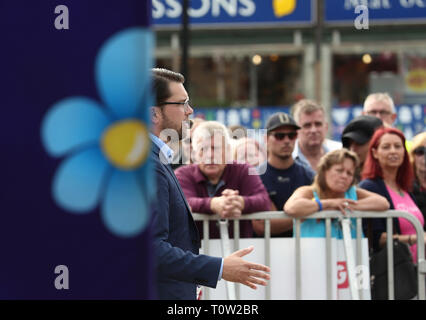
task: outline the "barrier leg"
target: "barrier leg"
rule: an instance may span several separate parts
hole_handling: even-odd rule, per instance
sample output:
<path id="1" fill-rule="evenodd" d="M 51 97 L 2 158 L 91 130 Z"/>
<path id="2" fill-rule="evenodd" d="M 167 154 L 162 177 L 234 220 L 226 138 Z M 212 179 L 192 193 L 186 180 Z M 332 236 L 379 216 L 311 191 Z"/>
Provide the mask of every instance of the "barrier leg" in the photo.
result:
<path id="1" fill-rule="evenodd" d="M 203 246 L 204 250 L 204 254 L 209 255 L 209 222 L 208 220 L 204 220 L 203 223 L 203 242 L 204 240 Z M 210 289 L 206 287 L 202 287 L 202 291 L 201 296 L 203 300 L 210 300 Z"/>
<path id="2" fill-rule="evenodd" d="M 301 224 L 300 219 L 294 219 L 295 239 L 295 254 L 296 276 L 296 300 L 301 300 L 302 294 L 301 290 L 302 286 L 301 277 L 301 228 Z"/>
<path id="3" fill-rule="evenodd" d="M 350 227 L 351 221 L 347 218 L 342 218 L 341 223 L 343 232 L 343 236 L 347 266 L 348 275 L 349 283 L 351 294 L 352 300 L 359 300 L 359 294 L 356 281 L 355 265 L 354 254 L 352 244 L 352 239 L 350 231 Z"/>
<path id="4" fill-rule="evenodd" d="M 230 243 L 228 231 L 228 220 L 222 219 L 219 222 L 220 229 L 221 243 L 222 251 L 222 255 L 225 257 L 231 254 L 230 245 Z M 226 283 L 228 300 L 236 300 L 236 290 L 235 283 L 227 281 Z"/>

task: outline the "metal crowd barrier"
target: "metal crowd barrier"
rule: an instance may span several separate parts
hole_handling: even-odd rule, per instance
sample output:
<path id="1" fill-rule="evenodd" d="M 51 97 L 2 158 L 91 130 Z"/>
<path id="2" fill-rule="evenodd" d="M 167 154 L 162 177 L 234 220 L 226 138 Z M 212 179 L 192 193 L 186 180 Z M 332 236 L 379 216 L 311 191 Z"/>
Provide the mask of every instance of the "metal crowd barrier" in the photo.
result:
<path id="1" fill-rule="evenodd" d="M 355 211 L 350 214 L 350 218 L 356 218 L 356 227 L 357 261 L 361 261 L 362 249 L 361 243 L 362 237 L 362 219 L 369 218 L 385 218 L 387 221 L 387 245 L 388 267 L 388 295 L 389 300 L 394 300 L 394 276 L 393 253 L 393 218 L 405 218 L 414 226 L 417 236 L 417 251 L 418 259 L 417 264 L 418 294 L 417 296 L 419 300 L 426 300 L 425 293 L 425 281 L 426 267 L 425 254 L 424 233 L 423 228 L 418 220 L 413 216 L 407 212 L 396 210 L 389 210 L 385 212 L 367 212 Z M 234 221 L 243 220 L 265 220 L 265 229 L 264 233 L 265 245 L 265 265 L 269 266 L 271 261 L 270 242 L 271 236 L 270 223 L 271 219 L 293 218 L 294 219 L 293 228 L 295 238 L 296 282 L 296 299 L 301 300 L 301 239 L 300 234 L 301 218 L 294 218 L 289 216 L 281 211 L 266 211 L 246 215 L 233 219 Z M 326 233 L 326 255 L 327 299 L 332 299 L 332 275 L 331 232 L 331 223 L 332 219 L 343 219 L 344 217 L 340 211 L 321 211 L 308 216 L 303 217 L 303 219 L 325 219 Z M 193 213 L 193 216 L 196 221 L 202 221 L 204 238 L 203 249 L 205 254 L 209 254 L 209 221 L 221 220 L 219 216 Z M 239 299 L 239 286 L 227 285 L 227 291 L 228 299 Z M 240 237 L 239 223 L 234 223 L 234 248 L 238 249 Z M 222 241 L 222 252 L 229 254 L 229 238 Z M 266 288 L 266 298 L 268 301 L 271 297 L 271 289 L 269 284 Z M 362 289 L 359 292 L 359 298 L 363 300 Z M 208 289 L 205 295 L 205 299 L 208 299 Z M 352 291 L 352 297 L 354 298 L 354 294 Z M 224 228 L 222 220 L 222 229 Z"/>

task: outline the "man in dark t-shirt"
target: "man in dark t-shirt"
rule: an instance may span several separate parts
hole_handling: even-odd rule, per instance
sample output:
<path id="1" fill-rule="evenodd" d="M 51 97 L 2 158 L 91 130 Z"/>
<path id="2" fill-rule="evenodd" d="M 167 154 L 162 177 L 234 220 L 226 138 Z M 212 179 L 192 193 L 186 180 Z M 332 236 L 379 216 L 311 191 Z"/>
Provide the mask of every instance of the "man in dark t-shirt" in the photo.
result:
<path id="1" fill-rule="evenodd" d="M 300 162 L 294 160 L 292 156 L 297 136 L 297 130 L 301 128 L 295 122 L 291 116 L 282 112 L 273 114 L 268 120 L 266 125 L 267 133 L 267 143 L 268 157 L 267 161 L 259 166 L 259 173 L 265 172 L 259 176 L 267 190 L 272 203 L 277 211 L 283 210 L 283 206 L 287 200 L 298 187 L 311 184 L 314 176 L 314 172 Z M 292 237 L 293 219 L 273 219 L 271 222 L 271 235 L 275 237 Z M 258 236 L 263 236 L 265 230 L 256 228 L 255 231 Z"/>

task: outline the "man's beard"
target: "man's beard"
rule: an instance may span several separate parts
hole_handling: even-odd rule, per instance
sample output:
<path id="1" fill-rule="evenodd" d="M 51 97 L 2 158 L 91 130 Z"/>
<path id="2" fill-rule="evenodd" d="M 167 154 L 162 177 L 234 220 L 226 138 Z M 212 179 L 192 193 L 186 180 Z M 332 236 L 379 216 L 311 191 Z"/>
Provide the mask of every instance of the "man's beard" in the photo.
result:
<path id="1" fill-rule="evenodd" d="M 172 130 L 176 132 L 178 136 L 179 140 L 182 140 L 189 136 L 189 128 L 190 124 L 189 121 L 181 121 L 180 126 L 175 123 L 177 122 L 172 121 L 163 113 L 162 131 L 163 130 Z"/>

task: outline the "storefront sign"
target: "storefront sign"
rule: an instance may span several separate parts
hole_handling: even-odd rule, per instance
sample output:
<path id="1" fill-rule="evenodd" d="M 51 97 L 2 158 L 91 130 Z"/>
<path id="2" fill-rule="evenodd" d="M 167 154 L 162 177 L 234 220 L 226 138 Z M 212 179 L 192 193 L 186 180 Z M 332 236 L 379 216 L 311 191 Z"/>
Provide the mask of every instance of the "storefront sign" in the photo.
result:
<path id="1" fill-rule="evenodd" d="M 241 27 L 248 26 L 253 27 L 254 25 L 258 26 L 287 25 L 291 26 L 296 25 L 311 25 L 314 21 L 314 11 L 313 1 L 305 0 L 191 0 L 189 4 L 188 14 L 190 18 L 190 23 L 191 27 L 200 28 Z M 182 22 L 182 0 L 152 0 L 152 11 L 153 25 L 157 28 L 167 28 L 171 29 L 178 28 Z"/>
<path id="2" fill-rule="evenodd" d="M 368 16 L 370 23 L 391 24 L 400 23 L 398 24 L 411 23 L 426 23 L 426 0 L 325 0 L 325 22 L 329 24 L 353 24 L 359 13 L 355 12 L 357 7 L 364 6 L 368 7 Z"/>

